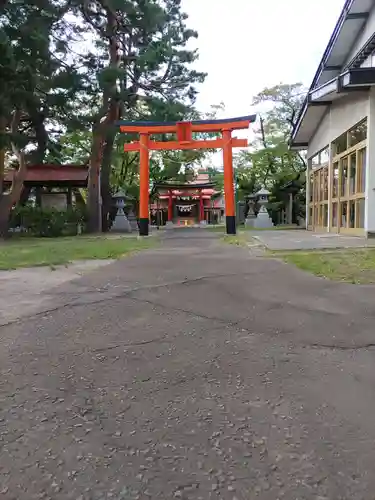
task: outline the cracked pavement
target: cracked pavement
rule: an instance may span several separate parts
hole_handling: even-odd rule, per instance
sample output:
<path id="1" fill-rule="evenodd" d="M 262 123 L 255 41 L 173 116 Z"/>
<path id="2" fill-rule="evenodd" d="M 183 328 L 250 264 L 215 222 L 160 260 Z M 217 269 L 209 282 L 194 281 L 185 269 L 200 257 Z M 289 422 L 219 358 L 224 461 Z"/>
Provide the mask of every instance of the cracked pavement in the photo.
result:
<path id="1" fill-rule="evenodd" d="M 160 246 L 112 264 L 44 293 L 41 310 L 0 327 L 0 497 L 9 500 L 51 499 L 56 500 L 150 499 L 295 500 L 374 500 L 375 483 L 375 392 L 375 356 L 374 309 L 375 287 L 333 283 L 308 275 L 276 260 L 259 257 L 247 249 L 223 244 L 216 233 L 198 229 L 166 232 Z"/>

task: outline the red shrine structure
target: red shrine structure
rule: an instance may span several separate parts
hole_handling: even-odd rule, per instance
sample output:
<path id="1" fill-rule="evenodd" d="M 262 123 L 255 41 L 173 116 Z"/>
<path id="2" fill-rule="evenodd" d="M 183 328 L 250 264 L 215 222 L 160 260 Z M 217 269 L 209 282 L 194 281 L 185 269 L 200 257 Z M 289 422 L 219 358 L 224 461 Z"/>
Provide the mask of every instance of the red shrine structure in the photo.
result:
<path id="1" fill-rule="evenodd" d="M 215 185 L 210 181 L 209 174 L 203 171 L 199 171 L 197 176 L 194 180 L 185 183 L 171 182 L 159 183 L 153 186 L 157 193 L 157 200 L 150 205 L 151 221 L 158 225 L 171 225 L 184 226 L 217 222 L 220 220 L 222 207 L 219 202 L 220 191 L 215 190 Z"/>
<path id="2" fill-rule="evenodd" d="M 36 204 L 41 206 L 41 196 L 48 194 L 55 188 L 59 188 L 59 192 L 66 195 L 67 206 L 72 205 L 72 195 L 75 190 L 79 188 L 86 188 L 88 179 L 89 171 L 88 166 L 83 164 L 82 165 L 68 164 L 63 165 L 57 164 L 36 164 L 28 166 L 21 196 L 21 201 L 26 201 L 30 195 L 31 189 L 35 189 L 36 199 Z M 3 189 L 6 190 L 11 186 L 15 172 L 14 170 L 7 170 L 4 176 L 3 185 Z"/>
<path id="3" fill-rule="evenodd" d="M 215 149 L 219 148 L 223 150 L 224 186 L 226 221 L 226 228 L 227 234 L 236 234 L 236 226 L 233 171 L 233 147 L 248 147 L 247 139 L 232 137 L 232 131 L 246 129 L 256 120 L 256 115 L 220 120 L 202 120 L 187 122 L 160 123 L 154 122 L 135 122 L 121 121 L 117 124 L 123 133 L 139 135 L 139 140 L 124 144 L 124 151 L 132 151 L 139 152 L 140 160 L 139 231 L 141 236 L 147 236 L 149 232 L 149 194 L 150 182 L 149 169 L 150 151 L 157 151 L 204 149 Z M 178 191 L 181 186 L 168 186 L 169 216 L 173 217 L 173 191 Z M 200 218 L 204 213 L 203 195 L 203 187 L 201 187 L 199 194 Z M 161 136 L 164 140 L 153 140 L 152 136 Z M 207 135 L 216 136 L 208 140 Z"/>

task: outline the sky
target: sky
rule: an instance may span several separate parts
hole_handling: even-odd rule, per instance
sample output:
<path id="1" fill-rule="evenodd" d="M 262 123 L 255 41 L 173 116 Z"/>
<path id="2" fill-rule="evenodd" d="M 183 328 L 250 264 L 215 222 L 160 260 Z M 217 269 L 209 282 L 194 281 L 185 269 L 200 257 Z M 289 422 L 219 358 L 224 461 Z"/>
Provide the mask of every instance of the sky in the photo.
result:
<path id="1" fill-rule="evenodd" d="M 208 77 L 200 89 L 197 105 L 200 110 L 207 111 L 211 104 L 226 103 L 225 115 L 229 117 L 245 115 L 252 112 L 251 105 L 252 97 L 265 87 L 281 83 L 292 83 L 301 82 L 308 86 L 311 82 L 344 4 L 344 0 L 182 0 L 183 9 L 189 15 L 188 26 L 198 31 L 199 37 L 192 45 L 198 48 L 200 57 L 195 67 L 208 73 Z"/>
<path id="2" fill-rule="evenodd" d="M 251 114 L 258 111 L 251 107 L 252 98 L 265 87 L 270 87 L 279 83 L 295 83 L 300 82 L 309 87 L 344 4 L 345 0 L 182 0 L 182 7 L 189 16 L 187 25 L 198 32 L 199 36 L 188 48 L 198 48 L 200 58 L 193 66 L 209 74 L 201 87 L 197 102 L 197 106 L 200 111 L 209 111 L 211 105 L 223 102 L 226 108 L 217 117 L 233 117 Z M 221 153 L 210 156 L 209 163 L 218 167 L 221 163 Z M 251 132 L 245 134 L 237 133 L 238 136 L 251 138 Z"/>

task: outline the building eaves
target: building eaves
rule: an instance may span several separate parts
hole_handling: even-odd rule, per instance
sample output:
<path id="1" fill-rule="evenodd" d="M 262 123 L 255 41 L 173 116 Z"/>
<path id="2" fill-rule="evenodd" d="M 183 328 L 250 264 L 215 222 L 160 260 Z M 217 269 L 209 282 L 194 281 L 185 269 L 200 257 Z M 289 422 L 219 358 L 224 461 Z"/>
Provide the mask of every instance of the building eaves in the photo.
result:
<path id="1" fill-rule="evenodd" d="M 291 135 L 291 143 L 293 144 L 294 140 L 304 118 L 309 104 L 309 95 L 313 90 L 338 77 L 343 69 L 355 42 L 358 38 L 363 28 L 374 5 L 374 0 L 346 0 L 343 8 L 314 77 L 308 93 L 305 99 L 298 116 Z M 333 58 L 334 51 L 340 44 L 340 57 Z M 375 47 L 375 40 L 373 40 L 374 45 Z M 350 63 L 345 66 L 349 67 Z"/>

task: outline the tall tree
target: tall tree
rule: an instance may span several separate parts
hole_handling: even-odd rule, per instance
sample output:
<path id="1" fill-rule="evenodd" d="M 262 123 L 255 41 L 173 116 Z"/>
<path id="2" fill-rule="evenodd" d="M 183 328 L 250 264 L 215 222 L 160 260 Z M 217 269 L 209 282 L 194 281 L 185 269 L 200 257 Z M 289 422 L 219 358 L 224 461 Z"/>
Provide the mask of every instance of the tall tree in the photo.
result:
<path id="1" fill-rule="evenodd" d="M 98 174 L 101 166 L 101 192 L 103 203 L 103 222 L 105 222 L 110 200 L 110 182 L 111 160 L 114 147 L 115 133 L 113 122 L 120 117 L 129 120 L 142 119 L 167 120 L 179 120 L 194 112 L 193 106 L 196 95 L 195 84 L 203 81 L 205 75 L 191 69 L 190 65 L 197 57 L 197 53 L 186 49 L 187 42 L 198 35 L 192 30 L 188 29 L 185 23 L 187 16 L 181 11 L 180 0 L 96 0 L 92 2 L 81 1 L 80 7 L 83 18 L 93 29 L 96 34 L 96 53 L 106 54 L 104 67 L 99 67 L 104 63 L 97 63 L 99 74 L 99 84 L 102 101 L 95 120 L 90 165 L 91 230 L 97 229 L 98 215 Z M 95 51 L 89 57 L 95 61 Z"/>
<path id="2" fill-rule="evenodd" d="M 60 137 L 79 137 L 87 128 L 93 133 L 85 161 L 90 164 L 90 204 L 92 208 L 91 229 L 95 230 L 100 225 L 97 212 L 99 204 L 99 171 L 101 171 L 101 193 L 104 204 L 104 221 L 110 198 L 110 181 L 113 164 L 112 157 L 116 148 L 113 122 L 121 117 L 130 120 L 142 119 L 177 120 L 196 116 L 194 105 L 197 83 L 202 82 L 206 75 L 192 70 L 191 65 L 197 57 L 197 53 L 186 49 L 187 42 L 198 35 L 186 26 L 187 16 L 181 11 L 180 0 L 32 0 L 26 3 L 22 0 L 9 0 L 0 4 L 0 48 L 2 56 L 0 63 L 0 186 L 3 178 L 4 157 L 8 157 L 17 167 L 17 157 L 12 154 L 10 125 L 15 111 L 22 110 L 18 130 L 27 162 L 62 161 L 66 148 Z"/>
<path id="3" fill-rule="evenodd" d="M 0 51 L 2 55 L 0 62 L 0 147 L 2 151 L 0 157 L 0 197 L 3 198 L 2 189 L 5 159 L 18 171 L 15 176 L 22 186 L 21 177 L 25 177 L 27 163 L 42 163 L 47 155 L 59 156 L 56 150 L 56 138 L 66 127 L 65 119 L 74 111 L 70 103 L 75 102 L 81 77 L 76 67 L 77 61 L 69 62 L 70 46 L 79 30 L 67 19 L 71 4 L 70 0 L 50 0 L 25 2 L 21 0 L 10 0 L 4 4 L 0 19 Z M 23 153 L 25 168 L 21 168 L 20 155 L 15 153 L 14 144 L 19 145 Z M 3 205 L 1 233 L 6 232 L 7 215 Z M 19 117 L 17 131 L 14 126 L 14 116 Z M 17 204 L 18 198 L 13 196 L 13 201 Z M 12 192 L 20 194 L 21 190 L 17 190 Z M 5 205 L 9 207 L 8 202 L 4 201 Z"/>
<path id="4" fill-rule="evenodd" d="M 306 168 L 305 160 L 300 153 L 289 150 L 289 137 L 305 94 L 306 93 L 301 83 L 289 85 L 285 84 L 277 85 L 271 88 L 266 88 L 255 97 L 252 104 L 258 112 L 259 118 L 258 126 L 255 130 L 255 137 L 248 150 L 240 153 L 236 158 L 237 167 L 248 167 L 248 176 L 253 178 L 252 183 L 256 189 L 264 185 L 271 189 L 274 182 L 281 177 L 289 180 L 297 175 Z"/>

